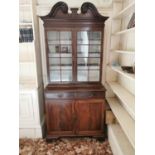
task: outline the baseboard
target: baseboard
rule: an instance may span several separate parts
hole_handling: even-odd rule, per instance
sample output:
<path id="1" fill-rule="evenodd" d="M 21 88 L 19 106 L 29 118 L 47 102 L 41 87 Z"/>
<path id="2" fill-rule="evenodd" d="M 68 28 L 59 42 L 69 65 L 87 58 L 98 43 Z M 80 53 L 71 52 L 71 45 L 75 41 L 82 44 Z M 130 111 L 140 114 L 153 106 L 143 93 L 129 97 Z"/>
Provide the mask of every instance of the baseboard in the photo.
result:
<path id="1" fill-rule="evenodd" d="M 24 127 L 19 128 L 19 138 L 43 138 L 45 134 L 45 121 L 44 116 L 40 124 L 41 125 L 38 125 L 35 127 L 32 126 L 31 128 L 29 127 L 24 126 Z"/>

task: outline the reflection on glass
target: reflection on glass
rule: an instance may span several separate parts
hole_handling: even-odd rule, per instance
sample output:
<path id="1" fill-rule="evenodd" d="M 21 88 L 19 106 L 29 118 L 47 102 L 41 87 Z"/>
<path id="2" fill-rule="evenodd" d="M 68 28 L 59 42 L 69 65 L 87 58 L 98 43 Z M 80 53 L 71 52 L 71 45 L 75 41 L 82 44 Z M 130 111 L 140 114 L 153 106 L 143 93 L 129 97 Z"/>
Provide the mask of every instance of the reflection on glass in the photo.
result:
<path id="1" fill-rule="evenodd" d="M 70 45 L 61 45 L 61 53 L 71 53 L 72 51 L 72 49 Z"/>
<path id="2" fill-rule="evenodd" d="M 100 57 L 100 53 L 91 53 L 90 52 L 89 57 Z"/>
<path id="3" fill-rule="evenodd" d="M 101 44 L 101 32 L 95 31 L 81 31 L 77 33 L 78 44 Z"/>
<path id="4" fill-rule="evenodd" d="M 82 66 L 78 65 L 78 70 L 88 70 L 90 68 L 87 66 Z"/>
<path id="5" fill-rule="evenodd" d="M 65 31 L 49 31 L 48 33 L 47 31 L 48 44 L 49 54 L 48 52 L 49 62 L 50 76 L 50 80 L 51 82 L 62 81 L 72 81 L 72 45 L 72 36 L 71 32 Z"/>
<path id="6" fill-rule="evenodd" d="M 49 31 L 47 32 L 48 44 L 59 44 L 59 32 L 55 31 Z"/>
<path id="7" fill-rule="evenodd" d="M 71 66 L 72 64 L 72 59 L 70 58 L 61 58 L 61 66 L 66 66 L 67 65 Z"/>
<path id="8" fill-rule="evenodd" d="M 101 51 L 101 45 L 90 45 L 89 50 L 90 53 L 100 53 Z"/>
<path id="9" fill-rule="evenodd" d="M 60 70 L 60 66 L 49 66 L 49 69 L 52 70 Z"/>
<path id="10" fill-rule="evenodd" d="M 77 59 L 78 65 L 79 66 L 87 66 L 88 64 L 88 58 L 79 58 Z"/>
<path id="11" fill-rule="evenodd" d="M 99 70 L 100 66 L 89 66 L 89 70 Z"/>
<path id="12" fill-rule="evenodd" d="M 48 40 L 59 40 L 59 32 L 57 31 L 49 31 L 48 30 L 47 35 Z"/>
<path id="13" fill-rule="evenodd" d="M 90 39 L 89 44 L 101 44 L 101 40 L 91 40 Z"/>
<path id="14" fill-rule="evenodd" d="M 100 64 L 100 58 L 89 58 L 88 61 L 89 65 L 92 66 L 99 66 Z"/>
<path id="15" fill-rule="evenodd" d="M 89 34 L 89 40 L 101 40 L 101 32 L 97 31 L 90 31 Z"/>
<path id="16" fill-rule="evenodd" d="M 78 45 L 77 48 L 77 53 L 78 51 L 77 56 L 80 57 L 100 57 L 100 53 L 101 49 L 100 45 L 93 45 L 95 46 L 89 45 L 91 46 L 85 45 Z"/>
<path id="17" fill-rule="evenodd" d="M 49 64 L 55 66 L 53 65 L 58 65 L 56 66 L 60 65 L 60 58 L 49 58 Z"/>
<path id="18" fill-rule="evenodd" d="M 58 53 L 49 53 L 48 56 L 51 57 L 56 57 L 56 58 L 60 57 L 60 54 Z"/>
<path id="19" fill-rule="evenodd" d="M 78 45 L 77 47 L 78 57 L 88 57 L 89 53 L 89 46 L 87 45 Z"/>
<path id="20" fill-rule="evenodd" d="M 61 70 L 72 70 L 72 66 L 61 66 Z"/>
<path id="21" fill-rule="evenodd" d="M 60 34 L 60 43 L 63 44 L 71 44 L 72 43 L 71 39 L 72 40 L 71 36 L 71 32 L 63 31 L 61 31 Z"/>
<path id="22" fill-rule="evenodd" d="M 62 81 L 72 81 L 72 71 L 70 70 L 63 70 L 62 69 L 61 74 Z"/>
<path id="23" fill-rule="evenodd" d="M 59 47 L 60 49 L 59 45 L 50 45 L 48 46 L 49 48 L 49 52 L 52 53 L 59 53 L 60 50 Z"/>
<path id="24" fill-rule="evenodd" d="M 88 70 L 78 70 L 78 78 L 77 76 L 78 81 L 88 81 Z"/>
<path id="25" fill-rule="evenodd" d="M 52 45 L 53 43 L 53 45 L 60 44 L 59 40 L 48 40 L 48 45 Z"/>
<path id="26" fill-rule="evenodd" d="M 78 61 L 78 66 L 88 66 L 86 65 L 91 66 L 100 66 L 100 58 L 78 58 L 77 63 Z"/>
<path id="27" fill-rule="evenodd" d="M 59 55 L 63 58 L 73 57 L 72 56 L 72 54 L 70 53 L 63 53 Z"/>
<path id="28" fill-rule="evenodd" d="M 89 70 L 89 81 L 99 81 L 99 70 Z"/>
<path id="29" fill-rule="evenodd" d="M 89 38 L 90 44 L 101 44 L 101 32 L 89 32 Z"/>
<path id="30" fill-rule="evenodd" d="M 54 71 L 50 71 L 50 81 L 52 82 L 56 81 L 60 81 L 60 71 L 58 70 L 52 70 Z"/>
<path id="31" fill-rule="evenodd" d="M 77 33 L 78 44 L 89 44 L 88 32 L 86 31 L 82 31 Z"/>

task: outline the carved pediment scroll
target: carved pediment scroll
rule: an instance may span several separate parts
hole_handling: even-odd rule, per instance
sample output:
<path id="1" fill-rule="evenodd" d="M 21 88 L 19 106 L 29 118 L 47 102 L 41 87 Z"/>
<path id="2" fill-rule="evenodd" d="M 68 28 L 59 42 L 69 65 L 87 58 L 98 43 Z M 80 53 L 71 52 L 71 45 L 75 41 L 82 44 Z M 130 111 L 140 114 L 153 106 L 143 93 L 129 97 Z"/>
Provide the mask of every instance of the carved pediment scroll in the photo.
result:
<path id="1" fill-rule="evenodd" d="M 71 21 L 84 20 L 82 19 L 88 20 L 104 22 L 108 17 L 103 16 L 99 14 L 98 10 L 96 8 L 92 3 L 88 2 L 83 3 L 80 9 L 80 13 L 78 13 L 79 8 L 70 8 L 71 12 L 69 14 L 69 9 L 67 4 L 64 2 L 59 2 L 55 4 L 52 8 L 49 14 L 45 16 L 43 16 L 40 18 L 44 21 L 46 20 L 50 20 L 54 19 L 55 21 L 58 20 L 66 19 Z"/>

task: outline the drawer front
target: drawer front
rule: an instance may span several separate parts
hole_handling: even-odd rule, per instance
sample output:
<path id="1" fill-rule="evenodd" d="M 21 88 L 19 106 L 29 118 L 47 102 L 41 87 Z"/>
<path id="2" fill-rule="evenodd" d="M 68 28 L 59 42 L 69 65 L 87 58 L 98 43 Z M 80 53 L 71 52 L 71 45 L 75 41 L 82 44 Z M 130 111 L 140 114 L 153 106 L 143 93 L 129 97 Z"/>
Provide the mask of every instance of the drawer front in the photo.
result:
<path id="1" fill-rule="evenodd" d="M 79 99 L 81 98 L 83 99 L 96 98 L 104 98 L 105 94 L 104 92 L 95 92 L 91 91 L 93 92 L 77 92 L 76 94 L 76 98 L 80 98 Z"/>
<path id="2" fill-rule="evenodd" d="M 75 96 L 73 92 L 69 92 L 65 93 L 61 92 L 47 92 L 49 93 L 45 93 L 45 98 L 50 99 L 74 99 L 75 97 L 73 96 Z"/>

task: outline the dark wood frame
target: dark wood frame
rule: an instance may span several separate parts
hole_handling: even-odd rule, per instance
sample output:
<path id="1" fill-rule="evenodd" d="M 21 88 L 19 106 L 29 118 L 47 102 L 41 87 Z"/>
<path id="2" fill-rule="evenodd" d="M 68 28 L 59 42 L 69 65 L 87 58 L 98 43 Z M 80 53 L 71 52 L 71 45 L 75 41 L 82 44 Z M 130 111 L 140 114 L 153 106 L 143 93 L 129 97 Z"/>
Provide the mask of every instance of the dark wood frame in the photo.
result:
<path id="1" fill-rule="evenodd" d="M 46 49 L 47 69 L 48 84 L 49 83 L 53 83 L 57 84 L 64 83 L 93 83 L 91 82 L 78 82 L 77 79 L 77 57 L 76 59 L 77 53 L 77 37 L 76 35 L 78 31 L 86 30 L 89 31 L 100 31 L 102 35 L 101 37 L 101 41 L 100 70 L 99 75 L 100 73 L 99 81 L 97 82 L 101 83 L 102 75 L 103 54 L 103 43 L 104 23 L 105 21 L 108 17 L 101 16 L 98 12 L 96 8 L 93 4 L 87 2 L 82 5 L 81 8 L 81 13 L 79 14 L 77 13 L 78 9 L 79 8 L 71 8 L 72 13 L 70 15 L 68 12 L 68 7 L 66 3 L 62 2 L 57 2 L 53 7 L 48 15 L 42 17 L 40 18 L 44 21 Z M 67 82 L 50 82 L 49 67 L 48 53 L 49 49 L 48 48 L 47 35 L 47 31 L 48 31 L 50 30 L 54 31 L 55 30 L 60 31 L 67 30 L 71 31 L 72 35 L 72 75 L 73 81 Z"/>
<path id="2" fill-rule="evenodd" d="M 47 129 L 46 134 L 46 140 L 53 138 L 64 137 L 73 136 L 71 137 L 80 136 L 84 136 L 105 137 L 106 133 L 105 132 L 105 88 L 101 84 L 103 57 L 103 49 L 104 23 L 107 17 L 101 16 L 93 4 L 87 2 L 81 5 L 81 14 L 77 14 L 78 8 L 71 8 L 71 14 L 68 13 L 68 7 L 66 3 L 62 2 L 57 2 L 53 7 L 48 15 L 41 17 L 44 23 L 45 38 L 46 48 L 46 53 L 48 76 L 48 82 L 49 82 L 44 91 L 45 102 L 46 124 Z M 50 82 L 49 75 L 49 67 L 47 34 L 48 30 L 67 30 L 72 31 L 72 52 L 73 82 Z M 102 35 L 101 38 L 102 44 L 101 42 L 100 73 L 100 78 L 98 82 L 78 82 L 77 79 L 77 30 L 96 30 L 100 31 Z M 82 113 L 80 112 L 85 109 L 82 108 L 87 108 L 87 113 Z M 68 116 L 71 121 L 69 122 L 61 118 L 68 118 Z M 90 117 L 90 120 L 85 120 L 86 116 Z M 73 122 L 72 130 L 70 127 L 72 122 Z M 84 119 L 86 122 L 83 122 Z"/>

